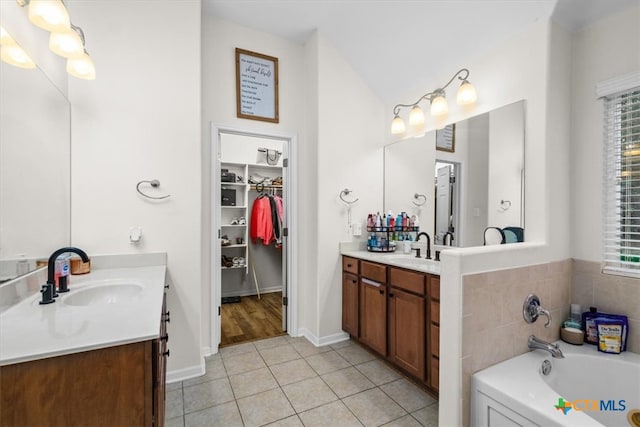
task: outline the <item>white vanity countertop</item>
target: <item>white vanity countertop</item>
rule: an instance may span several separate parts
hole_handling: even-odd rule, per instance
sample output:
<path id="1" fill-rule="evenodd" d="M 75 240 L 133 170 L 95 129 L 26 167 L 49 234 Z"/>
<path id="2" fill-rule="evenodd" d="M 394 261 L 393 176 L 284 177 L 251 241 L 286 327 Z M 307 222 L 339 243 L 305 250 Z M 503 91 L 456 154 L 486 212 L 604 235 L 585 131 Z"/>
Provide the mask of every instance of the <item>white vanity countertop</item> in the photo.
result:
<path id="1" fill-rule="evenodd" d="M 394 266 L 436 275 L 440 275 L 440 261 L 426 260 L 423 255 L 421 258 L 416 258 L 414 254 L 406 254 L 394 252 L 388 253 L 371 252 L 364 250 L 351 250 L 342 248 L 341 253 L 342 255 L 360 259 Z M 432 252 L 433 257 L 436 252 Z"/>
<path id="2" fill-rule="evenodd" d="M 41 296 L 39 292 L 26 298 L 2 312 L 0 316 L 0 366 L 147 340 L 158 338 L 166 271 L 166 265 L 154 265 L 141 267 L 93 268 L 90 274 L 69 276 L 69 292 L 60 294 L 55 303 L 40 305 Z M 66 299 L 78 294 L 81 289 L 95 286 L 133 283 L 141 288 L 134 296 L 124 298 L 114 303 L 104 301 L 89 305 L 72 305 L 65 303 Z"/>

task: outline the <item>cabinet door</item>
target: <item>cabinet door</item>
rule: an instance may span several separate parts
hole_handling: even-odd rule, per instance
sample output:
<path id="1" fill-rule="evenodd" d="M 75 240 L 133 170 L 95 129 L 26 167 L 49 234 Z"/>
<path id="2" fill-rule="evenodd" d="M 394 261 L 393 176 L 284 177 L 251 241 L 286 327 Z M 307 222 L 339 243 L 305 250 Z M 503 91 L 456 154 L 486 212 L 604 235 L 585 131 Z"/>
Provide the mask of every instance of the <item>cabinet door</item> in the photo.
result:
<path id="1" fill-rule="evenodd" d="M 342 290 L 342 329 L 354 337 L 358 337 L 358 277 L 347 272 L 343 273 Z"/>
<path id="2" fill-rule="evenodd" d="M 386 343 L 387 326 L 386 284 L 362 278 L 360 282 L 360 341 L 386 358 L 387 341 Z"/>
<path id="3" fill-rule="evenodd" d="M 389 356 L 391 361 L 418 378 L 424 378 L 425 370 L 425 297 L 414 295 L 392 287 L 389 291 L 388 297 L 389 305 Z"/>

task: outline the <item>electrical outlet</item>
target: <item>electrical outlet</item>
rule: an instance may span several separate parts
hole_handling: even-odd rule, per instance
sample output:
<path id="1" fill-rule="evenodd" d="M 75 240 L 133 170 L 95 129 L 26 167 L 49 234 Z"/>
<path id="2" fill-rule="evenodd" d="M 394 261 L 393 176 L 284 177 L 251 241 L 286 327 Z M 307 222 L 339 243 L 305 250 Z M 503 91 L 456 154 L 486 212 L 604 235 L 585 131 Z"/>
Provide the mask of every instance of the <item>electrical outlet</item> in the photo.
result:
<path id="1" fill-rule="evenodd" d="M 354 236 L 361 236 L 362 232 L 362 224 L 358 222 L 359 223 L 353 223 L 352 226 L 352 232 Z"/>

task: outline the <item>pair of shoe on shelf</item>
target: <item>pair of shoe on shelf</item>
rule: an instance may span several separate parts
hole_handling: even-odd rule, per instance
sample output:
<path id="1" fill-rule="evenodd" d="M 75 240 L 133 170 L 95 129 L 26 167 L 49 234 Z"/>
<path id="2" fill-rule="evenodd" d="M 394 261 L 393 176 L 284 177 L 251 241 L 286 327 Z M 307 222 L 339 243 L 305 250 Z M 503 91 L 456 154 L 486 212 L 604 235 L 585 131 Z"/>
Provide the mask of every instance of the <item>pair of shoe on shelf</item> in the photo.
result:
<path id="1" fill-rule="evenodd" d="M 246 221 L 245 217 L 241 217 L 237 218 L 235 217 L 231 220 L 230 225 L 246 225 Z"/>
<path id="2" fill-rule="evenodd" d="M 221 264 L 222 266 L 227 268 L 238 267 L 244 267 L 245 265 L 245 258 L 243 257 L 230 257 L 223 255 L 222 254 Z"/>
<path id="3" fill-rule="evenodd" d="M 231 242 L 226 234 L 220 237 L 221 246 L 228 246 L 232 243 Z"/>

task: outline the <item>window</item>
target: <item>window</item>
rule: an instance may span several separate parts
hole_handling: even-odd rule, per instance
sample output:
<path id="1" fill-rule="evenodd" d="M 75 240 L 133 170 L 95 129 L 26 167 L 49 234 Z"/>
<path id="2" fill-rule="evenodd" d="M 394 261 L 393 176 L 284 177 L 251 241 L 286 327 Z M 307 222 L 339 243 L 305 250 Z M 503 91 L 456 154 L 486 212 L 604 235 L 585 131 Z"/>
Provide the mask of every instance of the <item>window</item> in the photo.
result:
<path id="1" fill-rule="evenodd" d="M 604 96 L 604 136 L 603 223 L 603 272 L 636 277 L 640 277 L 640 86 Z"/>

